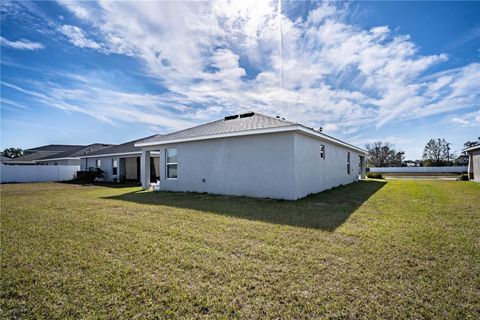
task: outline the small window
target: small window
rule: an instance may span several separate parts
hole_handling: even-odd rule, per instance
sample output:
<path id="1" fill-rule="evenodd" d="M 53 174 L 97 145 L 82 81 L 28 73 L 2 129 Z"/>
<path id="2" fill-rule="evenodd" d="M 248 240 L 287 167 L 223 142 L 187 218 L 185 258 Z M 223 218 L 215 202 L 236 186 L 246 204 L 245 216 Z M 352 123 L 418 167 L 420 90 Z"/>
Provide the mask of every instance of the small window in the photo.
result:
<path id="1" fill-rule="evenodd" d="M 178 166 L 177 159 L 177 149 L 166 149 L 166 175 L 167 179 L 177 179 L 178 175 L 177 174 L 177 164 Z"/>
<path id="2" fill-rule="evenodd" d="M 320 150 L 320 155 L 321 159 L 325 159 L 325 145 L 321 145 Z"/>
<path id="3" fill-rule="evenodd" d="M 96 159 L 95 166 L 96 168 L 100 168 L 101 166 L 101 160 L 100 159 Z"/>
<path id="4" fill-rule="evenodd" d="M 347 174 L 351 174 L 350 158 L 350 152 L 347 152 Z"/>
<path id="5" fill-rule="evenodd" d="M 118 171 L 118 161 L 117 159 L 113 159 L 112 162 L 112 175 L 116 176 Z"/>
<path id="6" fill-rule="evenodd" d="M 56 162 L 54 162 L 54 165 L 57 166 L 59 164 Z"/>

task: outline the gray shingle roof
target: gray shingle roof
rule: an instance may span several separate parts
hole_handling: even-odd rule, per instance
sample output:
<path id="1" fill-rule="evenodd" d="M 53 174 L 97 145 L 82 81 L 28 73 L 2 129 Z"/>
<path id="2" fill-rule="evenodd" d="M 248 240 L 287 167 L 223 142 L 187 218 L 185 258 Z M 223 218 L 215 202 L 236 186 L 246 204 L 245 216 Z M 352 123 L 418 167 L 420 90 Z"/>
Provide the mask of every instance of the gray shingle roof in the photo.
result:
<path id="1" fill-rule="evenodd" d="M 109 144 L 97 144 L 99 143 L 85 146 L 81 145 L 49 145 L 36 148 L 32 148 L 27 150 L 25 155 L 13 159 L 5 160 L 4 163 L 32 163 L 32 164 L 36 161 L 43 161 L 51 159 L 68 158 L 80 157 L 82 155 L 88 154 L 88 153 L 106 148 L 112 146 Z"/>
<path id="2" fill-rule="evenodd" d="M 75 150 L 86 146 L 82 145 L 69 145 L 49 144 L 51 145 L 47 145 L 28 149 L 25 150 L 26 153 L 33 152 L 41 151 L 56 152 L 63 152 L 71 150 Z"/>
<path id="3" fill-rule="evenodd" d="M 39 152 L 34 152 L 26 154 L 22 156 L 4 161 L 6 163 L 18 163 L 29 162 L 34 163 L 35 160 L 37 160 L 50 156 L 58 154 L 60 152 L 50 151 L 37 151 Z"/>
<path id="4" fill-rule="evenodd" d="M 95 143 L 97 144 L 93 144 L 85 146 L 79 146 L 75 148 L 62 152 L 51 155 L 49 155 L 46 157 L 37 160 L 44 160 L 62 158 L 72 158 L 79 157 L 108 148 L 112 146 L 111 144 L 103 144 Z"/>
<path id="5" fill-rule="evenodd" d="M 136 147 L 134 145 L 135 143 L 142 140 L 147 139 L 154 137 L 155 136 L 150 136 L 148 137 L 139 139 L 127 142 L 122 144 L 116 145 L 97 151 L 89 153 L 88 156 L 99 155 L 114 154 L 118 154 L 136 152 L 140 152 L 142 148 Z M 161 136 L 159 135 L 154 135 L 157 136 Z"/>
<path id="6" fill-rule="evenodd" d="M 137 142 L 145 143 L 156 142 L 162 142 L 171 140 L 182 139 L 218 134 L 225 133 L 229 133 L 259 129 L 263 129 L 289 126 L 296 123 L 284 119 L 271 117 L 256 113 L 251 112 L 243 114 L 229 117 L 194 127 L 164 135 L 157 135 Z"/>

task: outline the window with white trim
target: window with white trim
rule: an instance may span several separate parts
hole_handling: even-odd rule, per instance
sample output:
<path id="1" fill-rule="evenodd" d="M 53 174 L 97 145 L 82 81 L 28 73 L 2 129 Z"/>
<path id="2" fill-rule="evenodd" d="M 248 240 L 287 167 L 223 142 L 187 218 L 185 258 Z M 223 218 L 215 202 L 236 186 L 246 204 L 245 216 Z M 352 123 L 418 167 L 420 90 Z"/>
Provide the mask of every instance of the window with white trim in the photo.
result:
<path id="1" fill-rule="evenodd" d="M 325 159 L 325 145 L 322 144 L 320 147 L 320 155 L 321 159 Z"/>
<path id="2" fill-rule="evenodd" d="M 95 163 L 95 167 L 98 168 L 102 167 L 101 166 L 101 160 L 100 159 L 96 159 Z"/>
<path id="3" fill-rule="evenodd" d="M 347 174 L 351 174 L 351 170 L 350 157 L 350 152 L 347 152 Z"/>
<path id="4" fill-rule="evenodd" d="M 118 172 L 118 160 L 116 159 L 112 159 L 112 175 L 116 176 Z"/>
<path id="5" fill-rule="evenodd" d="M 166 149 L 166 157 L 165 155 L 166 163 L 166 178 L 169 179 L 176 179 L 178 178 L 177 171 L 177 165 L 178 167 L 177 158 L 177 151 L 176 147 L 171 149 Z"/>

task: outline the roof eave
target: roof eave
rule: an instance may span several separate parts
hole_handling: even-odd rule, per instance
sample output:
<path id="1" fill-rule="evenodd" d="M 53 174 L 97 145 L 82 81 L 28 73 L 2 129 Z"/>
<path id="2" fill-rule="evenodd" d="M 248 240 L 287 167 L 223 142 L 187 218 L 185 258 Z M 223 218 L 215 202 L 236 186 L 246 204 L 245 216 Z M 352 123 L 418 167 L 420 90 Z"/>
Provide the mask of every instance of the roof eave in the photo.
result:
<path id="1" fill-rule="evenodd" d="M 462 152 L 467 152 L 474 151 L 480 149 L 480 144 L 475 146 L 474 146 L 463 149 Z"/>
<path id="2" fill-rule="evenodd" d="M 164 145 L 187 142 L 233 137 L 242 136 L 246 136 L 270 133 L 287 132 L 295 131 L 319 138 L 341 146 L 349 148 L 363 154 L 367 154 L 367 151 L 319 132 L 299 124 L 292 124 L 292 125 L 270 128 L 248 130 L 226 133 L 214 134 L 194 137 L 188 138 L 159 141 L 143 142 L 135 143 L 135 147 L 148 147 Z"/>

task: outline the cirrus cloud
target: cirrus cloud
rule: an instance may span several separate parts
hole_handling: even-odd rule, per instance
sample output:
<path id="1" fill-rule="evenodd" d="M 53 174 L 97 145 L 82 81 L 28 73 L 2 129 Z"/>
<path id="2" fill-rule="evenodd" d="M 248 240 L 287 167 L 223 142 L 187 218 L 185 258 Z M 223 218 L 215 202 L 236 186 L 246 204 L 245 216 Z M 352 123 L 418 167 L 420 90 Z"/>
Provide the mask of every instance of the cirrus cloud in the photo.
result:
<path id="1" fill-rule="evenodd" d="M 425 75 L 432 67 L 449 60 L 446 54 L 421 55 L 418 48 L 408 35 L 395 34 L 385 25 L 366 30 L 348 23 L 345 12 L 350 8 L 332 3 L 322 3 L 305 17 L 290 17 L 278 11 L 277 2 L 231 1 L 210 3 L 160 2 L 147 2 L 140 6 L 132 2 L 61 3 L 101 35 L 107 51 L 136 57 L 144 63 L 146 73 L 159 79 L 169 92 L 165 97 L 171 103 L 181 104 L 191 112 L 215 110 L 214 114 L 234 112 L 244 109 L 253 109 L 272 114 L 281 114 L 297 121 L 333 129 L 354 131 L 358 126 L 373 124 L 382 126 L 392 122 L 403 121 L 473 106 L 479 100 L 480 67 L 477 62 L 452 71 Z"/>

